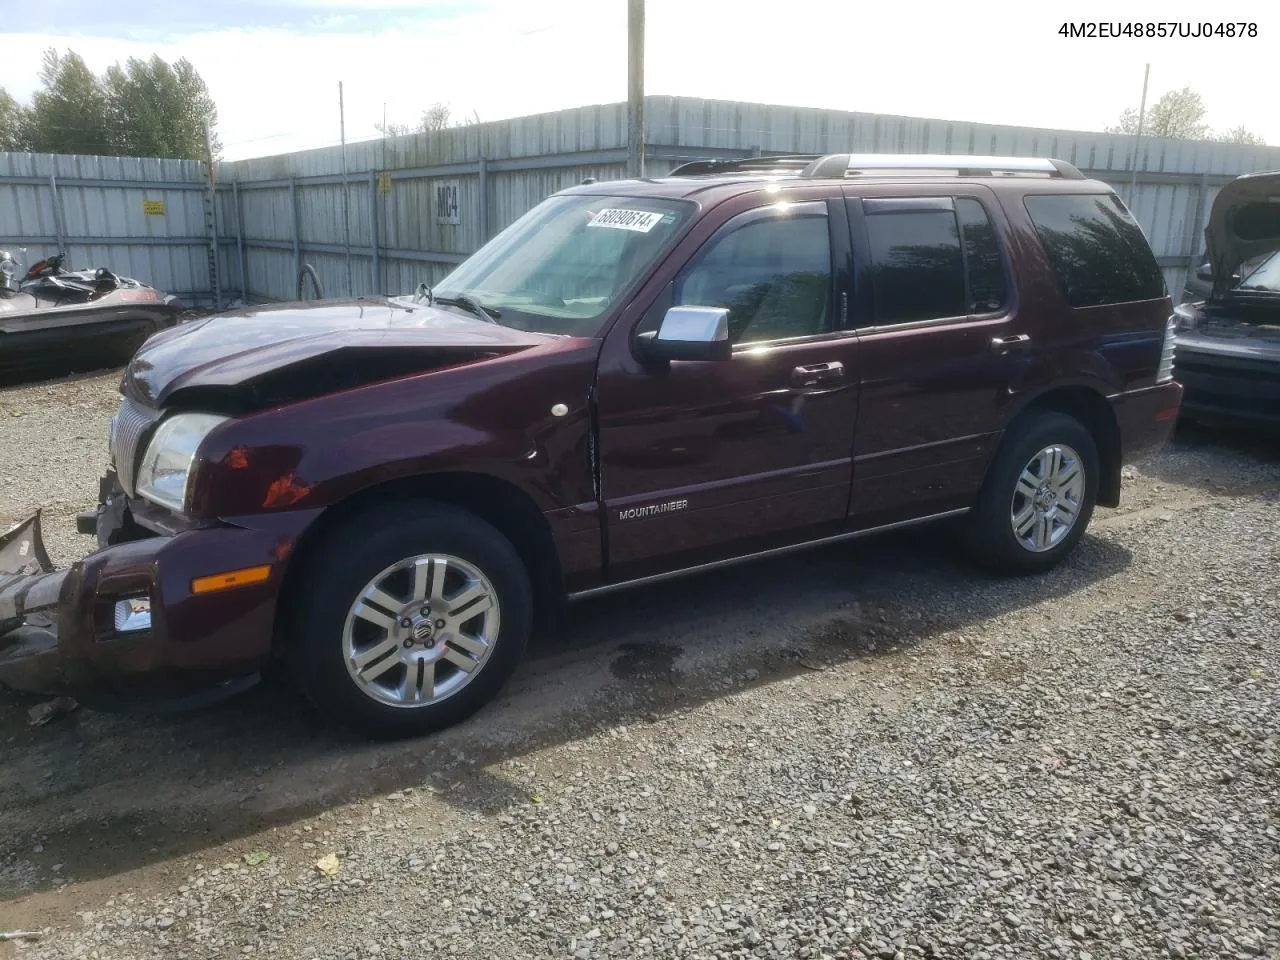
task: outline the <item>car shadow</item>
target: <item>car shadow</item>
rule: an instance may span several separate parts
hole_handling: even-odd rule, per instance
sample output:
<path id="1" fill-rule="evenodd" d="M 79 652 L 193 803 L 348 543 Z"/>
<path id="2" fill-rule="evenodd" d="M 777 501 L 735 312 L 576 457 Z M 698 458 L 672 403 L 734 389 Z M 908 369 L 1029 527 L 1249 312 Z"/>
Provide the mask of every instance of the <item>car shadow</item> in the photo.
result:
<path id="1" fill-rule="evenodd" d="M 0 902 L 75 881 L 105 877 L 292 823 L 363 798 L 428 785 L 461 810 L 488 816 L 529 801 L 534 785 L 516 769 L 523 757 L 613 726 L 655 722 L 741 690 L 862 658 L 900 655 L 942 632 L 983 626 L 988 620 L 1113 578 L 1131 563 L 1126 549 L 1090 535 L 1057 571 L 1029 578 L 1003 579 L 977 572 L 938 544 L 946 539 L 939 528 L 923 529 L 764 560 L 577 604 L 567 633 L 539 641 L 501 696 L 469 721 L 441 733 L 405 743 L 360 741 L 328 725 L 287 687 L 272 682 L 224 704 L 196 713 L 167 716 L 106 715 L 80 710 L 45 727 L 28 727 L 24 709 L 36 701 L 0 694 L 0 777 L 7 786 L 0 807 L 6 838 L 0 841 Z"/>

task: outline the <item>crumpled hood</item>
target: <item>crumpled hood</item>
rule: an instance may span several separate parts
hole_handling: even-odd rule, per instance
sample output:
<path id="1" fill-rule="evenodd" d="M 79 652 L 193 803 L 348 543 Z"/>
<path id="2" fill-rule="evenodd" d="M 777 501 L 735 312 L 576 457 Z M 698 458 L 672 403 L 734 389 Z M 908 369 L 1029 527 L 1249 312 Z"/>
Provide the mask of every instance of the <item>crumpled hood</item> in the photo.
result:
<path id="1" fill-rule="evenodd" d="M 398 372 L 408 372 L 420 355 L 422 370 L 447 365 L 453 353 L 459 362 L 514 352 L 554 340 L 551 336 L 515 330 L 404 298 L 381 297 L 253 307 L 184 323 L 155 335 L 140 349 L 124 373 L 123 391 L 152 407 L 163 405 L 177 392 L 197 388 L 235 387 L 331 355 L 367 356 L 385 354 L 396 359 Z M 341 356 L 332 356 L 336 364 L 341 365 Z"/>
<path id="2" fill-rule="evenodd" d="M 1225 185 L 1215 199 L 1205 231 L 1208 259 L 1214 274 L 1213 297 L 1222 297 L 1230 289 L 1231 277 L 1244 262 L 1280 248 L 1280 171 L 1244 175 Z"/>

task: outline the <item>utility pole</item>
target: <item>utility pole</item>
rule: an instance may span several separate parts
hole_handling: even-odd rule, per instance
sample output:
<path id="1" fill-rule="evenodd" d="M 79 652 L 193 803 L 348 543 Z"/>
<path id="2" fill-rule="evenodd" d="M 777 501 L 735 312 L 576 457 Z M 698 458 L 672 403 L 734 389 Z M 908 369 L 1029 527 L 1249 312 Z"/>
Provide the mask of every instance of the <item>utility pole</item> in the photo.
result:
<path id="1" fill-rule="evenodd" d="M 340 135 L 341 141 L 342 190 L 342 200 L 343 222 L 346 268 L 346 292 L 348 297 L 353 295 L 349 218 L 349 194 L 345 132 L 345 115 L 343 95 L 343 83 L 339 80 Z"/>
<path id="2" fill-rule="evenodd" d="M 1133 205 L 1135 200 L 1137 171 L 1145 114 L 1145 105 L 1147 97 L 1150 64 L 1146 63 L 1144 71 L 1144 78 L 1140 110 L 1134 144 L 1134 151 L 1129 188 L 1129 206 Z"/>
<path id="3" fill-rule="evenodd" d="M 645 15 L 644 0 L 628 0 L 628 152 L 627 173 L 628 177 L 644 177 L 644 53 Z"/>

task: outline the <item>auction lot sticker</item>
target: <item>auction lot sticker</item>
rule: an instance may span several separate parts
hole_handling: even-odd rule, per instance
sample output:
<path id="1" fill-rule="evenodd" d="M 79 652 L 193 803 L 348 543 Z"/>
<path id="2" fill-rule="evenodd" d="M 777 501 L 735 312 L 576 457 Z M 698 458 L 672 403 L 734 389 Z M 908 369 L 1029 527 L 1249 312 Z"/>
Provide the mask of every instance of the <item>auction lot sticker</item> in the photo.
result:
<path id="1" fill-rule="evenodd" d="M 650 232 L 663 218 L 663 214 L 659 213 L 618 208 L 607 208 L 602 210 L 589 222 L 588 226 L 628 230 L 646 233 Z"/>

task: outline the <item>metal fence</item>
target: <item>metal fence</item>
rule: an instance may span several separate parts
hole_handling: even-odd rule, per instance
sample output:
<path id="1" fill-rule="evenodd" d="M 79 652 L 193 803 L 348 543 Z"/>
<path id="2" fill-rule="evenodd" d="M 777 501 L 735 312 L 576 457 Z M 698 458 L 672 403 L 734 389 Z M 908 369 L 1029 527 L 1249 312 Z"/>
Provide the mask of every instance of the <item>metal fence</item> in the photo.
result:
<path id="1" fill-rule="evenodd" d="M 196 162 L 158 159 L 0 153 L 0 249 L 27 248 L 26 264 L 62 251 L 73 267 L 107 266 L 117 273 L 150 283 L 189 302 L 211 302 L 209 202 L 204 166 Z"/>
<path id="2" fill-rule="evenodd" d="M 434 283 L 471 252 L 550 193 L 590 177 L 605 181 L 625 175 L 626 105 L 611 104 L 348 145 L 345 184 L 338 147 L 218 164 L 211 192 L 206 167 L 193 162 L 0 154 L 0 245 L 27 246 L 33 257 L 63 246 L 77 265 L 103 264 L 198 302 L 239 298 L 249 301 L 293 299 L 301 265 L 313 265 L 328 296 L 409 292 L 421 281 Z M 1203 224 L 1217 189 L 1240 173 L 1280 169 L 1280 148 L 1162 140 L 1141 143 L 1133 191 L 1134 140 L 1130 137 L 668 97 L 646 98 L 646 174 L 660 175 L 688 159 L 776 152 L 925 152 L 1057 157 L 1114 186 L 1142 223 L 1175 294 L 1202 249 Z"/>

